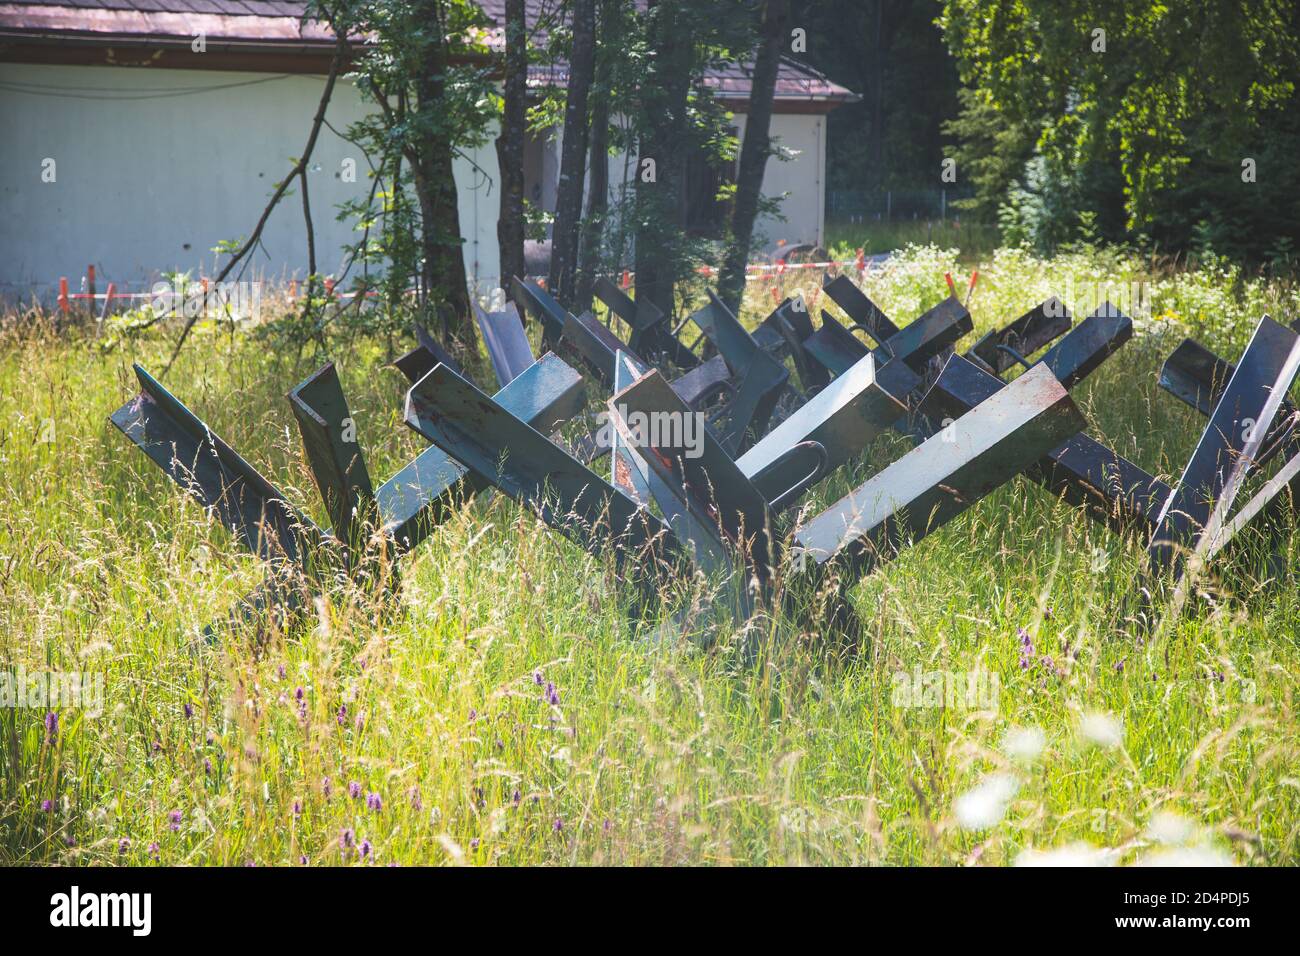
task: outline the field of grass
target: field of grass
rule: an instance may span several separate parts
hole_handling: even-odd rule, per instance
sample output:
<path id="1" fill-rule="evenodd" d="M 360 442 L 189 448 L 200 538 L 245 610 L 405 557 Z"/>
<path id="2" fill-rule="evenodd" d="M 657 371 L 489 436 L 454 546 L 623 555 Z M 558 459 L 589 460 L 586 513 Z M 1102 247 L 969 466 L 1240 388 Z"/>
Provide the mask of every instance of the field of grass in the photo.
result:
<path id="1" fill-rule="evenodd" d="M 1257 572 L 1258 549 L 1203 580 L 1189 613 L 1144 631 L 1125 618 L 1141 571 L 1142 542 L 1119 538 L 1020 478 L 857 584 L 852 596 L 867 633 L 849 650 L 818 622 L 759 619 L 740 629 L 719 629 L 708 647 L 677 634 L 667 616 L 634 632 L 627 613 L 630 595 L 613 573 L 507 500 L 485 496 L 461 508 L 406 560 L 396 607 L 342 591 L 317 604 L 314 625 L 260 644 L 246 637 L 208 644 L 199 633 L 260 578 L 259 566 L 106 420 L 136 389 L 130 361 L 161 369 L 174 336 L 151 333 L 105 354 L 83 339 L 45 337 L 18 328 L 0 342 L 0 672 L 79 672 L 103 679 L 102 709 L 0 708 L 0 863 L 141 864 L 1003 864 L 1039 861 L 1226 861 L 1262 865 L 1300 863 L 1300 563 L 1300 536 L 1290 535 L 1281 580 Z M 1197 418 L 1154 384 L 1161 358 L 1187 333 L 1234 357 L 1262 312 L 1293 319 L 1300 304 L 1295 287 L 1213 266 L 1169 274 L 1101 251 L 1042 261 L 1005 249 L 985 259 L 971 309 L 979 329 L 1004 323 L 1067 283 L 1149 281 L 1151 311 L 1132 341 L 1076 393 L 1094 435 L 1166 479 L 1180 470 L 1200 431 Z M 325 521 L 284 396 L 321 358 L 280 354 L 252 335 L 200 330 L 165 384 L 320 522 Z M 335 353 L 373 475 L 380 480 L 424 447 L 401 423 L 402 382 L 377 343 L 360 342 Z M 912 248 L 865 278 L 866 291 L 900 323 L 939 301 L 956 253 Z M 900 675 L 996 678 L 976 700 L 902 699 Z M 832 501 L 906 446 L 887 435 L 856 468 L 825 483 L 813 503 Z M 748 300 L 749 318 L 762 315 L 767 289 Z M 680 605 L 692 584 L 665 596 Z"/>
<path id="2" fill-rule="evenodd" d="M 867 255 L 896 251 L 911 245 L 934 245 L 957 248 L 962 265 L 973 264 L 992 255 L 998 245 L 998 231 L 996 226 L 951 219 L 944 220 L 898 220 L 885 222 L 868 219 L 860 222 L 830 221 L 826 227 L 826 246 L 835 253 L 837 258 L 851 258 L 856 249 L 862 248 Z"/>

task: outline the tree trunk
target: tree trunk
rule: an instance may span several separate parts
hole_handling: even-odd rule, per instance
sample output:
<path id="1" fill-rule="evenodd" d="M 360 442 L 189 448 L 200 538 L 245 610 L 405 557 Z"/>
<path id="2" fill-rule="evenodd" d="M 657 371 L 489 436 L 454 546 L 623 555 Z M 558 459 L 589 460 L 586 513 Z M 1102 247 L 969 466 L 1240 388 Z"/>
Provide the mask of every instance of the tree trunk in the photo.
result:
<path id="1" fill-rule="evenodd" d="M 696 62 L 695 38 L 679 28 L 677 13 L 688 0 L 666 0 L 651 4 L 649 33 L 650 61 L 640 88 L 641 119 L 638 164 L 634 174 L 636 195 L 635 280 L 637 298 L 653 303 L 667 315 L 674 314 L 673 294 L 682 241 L 679 202 L 684 183 L 687 143 L 687 104 Z"/>
<path id="2" fill-rule="evenodd" d="M 556 215 L 552 236 L 552 251 L 548 286 L 564 308 L 572 309 L 576 300 L 576 277 L 589 121 L 587 103 L 594 72 L 595 22 L 595 0 L 572 0 L 573 28 L 560 170 L 556 202 Z"/>
<path id="3" fill-rule="evenodd" d="M 524 242 L 525 236 L 524 211 L 524 164 L 527 80 L 528 42 L 524 0 L 505 0 L 505 34 L 506 42 L 503 90 L 503 111 L 500 134 L 495 143 L 500 171 L 501 199 L 497 228 L 500 268 L 500 287 L 509 291 L 511 276 L 525 276 Z"/>
<path id="4" fill-rule="evenodd" d="M 420 162 L 412 164 L 415 184 L 421 210 L 421 241 L 424 258 L 422 278 L 426 296 L 438 303 L 437 310 L 443 335 L 454 349 L 473 341 L 473 328 L 463 256 L 457 193 L 453 168 L 454 146 L 440 118 L 454 107 L 446 102 L 445 78 L 448 67 L 442 12 L 442 0 L 418 0 L 421 16 L 433 35 L 424 48 L 424 62 L 415 83 L 419 112 L 425 120 L 423 127 L 426 132 L 417 141 L 416 150 Z"/>
<path id="5" fill-rule="evenodd" d="M 770 128 L 774 93 L 781 53 L 788 36 L 789 0 L 765 0 L 759 44 L 753 72 L 749 108 L 739 163 L 730 231 L 730 239 L 719 276 L 719 296 L 733 313 L 739 314 L 746 281 L 746 268 L 755 221 L 757 217 L 765 168 L 770 152 Z"/>
<path id="6" fill-rule="evenodd" d="M 589 310 L 592 304 L 594 283 L 601 265 L 601 245 L 608 206 L 609 178 L 609 127 L 612 78 L 608 52 L 597 62 L 592 97 L 592 112 L 589 148 L 589 183 L 585 217 L 581 230 L 578 279 L 574 299 L 574 311 Z M 609 36 L 611 4 L 618 0 L 600 0 L 600 33 L 603 44 L 613 44 L 616 39 Z"/>

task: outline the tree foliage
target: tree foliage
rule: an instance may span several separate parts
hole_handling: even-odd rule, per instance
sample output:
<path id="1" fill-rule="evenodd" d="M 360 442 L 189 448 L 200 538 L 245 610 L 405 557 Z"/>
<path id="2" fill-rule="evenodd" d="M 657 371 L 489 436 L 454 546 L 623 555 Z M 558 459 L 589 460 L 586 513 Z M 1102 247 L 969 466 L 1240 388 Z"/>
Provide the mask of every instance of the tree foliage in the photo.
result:
<path id="1" fill-rule="evenodd" d="M 1300 14 L 1294 4 L 1277 0 L 1166 0 L 1144 4 L 1110 0 L 945 0 L 940 21 L 964 84 L 962 118 L 949 128 L 963 139 L 963 157 L 986 208 L 1010 195 L 1012 209 L 1003 216 L 1028 225 L 1045 246 L 1077 231 L 1084 217 L 1110 239 L 1143 235 L 1177 247 L 1206 224 L 1246 255 L 1275 240 L 1247 210 L 1289 203 L 1300 183 L 1293 161 L 1278 162 L 1276 143 L 1294 140 Z M 1257 182 L 1242 182 L 1243 159 L 1256 160 Z"/>

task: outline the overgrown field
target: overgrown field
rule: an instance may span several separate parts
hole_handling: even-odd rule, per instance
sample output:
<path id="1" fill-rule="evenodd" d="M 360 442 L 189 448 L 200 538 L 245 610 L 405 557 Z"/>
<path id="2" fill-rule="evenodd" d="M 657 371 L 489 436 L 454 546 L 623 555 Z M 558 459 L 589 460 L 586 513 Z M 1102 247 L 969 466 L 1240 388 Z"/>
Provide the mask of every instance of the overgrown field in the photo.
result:
<path id="1" fill-rule="evenodd" d="M 459 510 L 404 563 L 399 606 L 381 613 L 351 593 L 319 604 L 315 625 L 261 647 L 247 639 L 208 644 L 198 634 L 260 578 L 260 567 L 106 420 L 136 389 L 130 361 L 161 369 L 175 330 L 103 352 L 88 341 L 10 331 L 0 348 L 0 673 L 75 672 L 103 680 L 102 708 L 0 707 L 0 862 L 99 864 L 1005 864 L 1051 858 L 1125 863 L 1162 859 L 1280 865 L 1300 863 L 1300 588 L 1300 537 L 1290 535 L 1282 578 L 1264 576 L 1258 547 L 1204 580 L 1186 616 L 1143 631 L 1125 617 L 1140 579 L 1142 542 L 1118 538 L 1020 478 L 858 584 L 853 595 L 867 634 L 848 650 L 817 622 L 763 621 L 702 646 L 666 627 L 633 632 L 626 588 L 605 568 L 508 501 L 485 496 Z M 980 329 L 1005 323 L 1068 282 L 1150 280 L 1151 312 L 1132 341 L 1076 392 L 1095 436 L 1166 479 L 1177 475 L 1200 433 L 1197 417 L 1155 386 L 1160 359 L 1187 333 L 1235 359 L 1260 313 L 1291 320 L 1300 308 L 1295 286 L 1212 266 L 1172 273 L 1095 250 L 1043 262 L 1005 249 L 984 262 L 971 308 Z M 278 353 L 255 335 L 200 330 L 165 384 L 324 524 L 284 395 L 321 357 Z M 360 342 L 331 356 L 338 361 L 373 476 L 380 480 L 424 446 L 401 424 L 402 381 L 378 342 Z M 956 253 L 912 248 L 866 278 L 867 292 L 901 323 L 939 301 Z M 887 436 L 855 471 L 826 483 L 815 502 L 830 502 L 906 446 Z M 986 679 L 982 695 L 902 694 L 903 675 L 932 692 L 935 680 Z M 767 286 L 752 290 L 748 317 L 758 319 L 771 297 Z"/>

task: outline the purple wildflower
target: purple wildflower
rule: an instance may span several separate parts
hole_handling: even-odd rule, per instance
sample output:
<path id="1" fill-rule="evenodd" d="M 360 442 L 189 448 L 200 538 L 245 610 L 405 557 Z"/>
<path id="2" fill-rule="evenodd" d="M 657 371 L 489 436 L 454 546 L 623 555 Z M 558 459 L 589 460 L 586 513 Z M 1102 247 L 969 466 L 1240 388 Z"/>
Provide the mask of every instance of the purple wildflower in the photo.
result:
<path id="1" fill-rule="evenodd" d="M 475 708 L 471 707 L 469 711 L 469 720 L 472 722 L 476 720 L 477 716 L 477 712 Z"/>
<path id="2" fill-rule="evenodd" d="M 548 703 L 554 706 L 558 706 L 560 702 L 557 688 L 553 682 L 547 682 L 546 686 L 545 697 Z"/>
<path id="3" fill-rule="evenodd" d="M 131 841 L 127 838 L 123 837 L 119 841 L 118 849 L 119 855 L 123 855 L 130 849 Z"/>
<path id="4" fill-rule="evenodd" d="M 418 786 L 412 786 L 408 793 L 412 808 L 417 811 L 422 810 L 422 801 L 420 791 Z"/>
<path id="5" fill-rule="evenodd" d="M 563 828 L 563 823 L 561 817 L 556 817 L 553 824 L 553 830 L 556 832 L 561 832 Z"/>
<path id="6" fill-rule="evenodd" d="M 348 791 L 351 798 L 356 799 L 360 797 L 361 793 L 361 786 L 359 782 L 355 781 L 351 781 L 348 785 Z"/>
<path id="7" fill-rule="evenodd" d="M 340 849 L 345 849 L 354 845 L 354 832 L 351 828 L 346 828 L 341 831 L 339 839 L 339 845 Z"/>
<path id="8" fill-rule="evenodd" d="M 522 798 L 521 792 L 517 787 L 513 792 L 512 797 L 512 801 L 515 806 L 520 805 Z"/>
<path id="9" fill-rule="evenodd" d="M 59 726 L 59 719 L 56 712 L 50 711 L 45 715 L 44 724 L 47 734 L 47 740 L 52 741 L 57 737 Z"/>
<path id="10" fill-rule="evenodd" d="M 300 686 L 295 689 L 295 699 L 299 701 L 303 701 L 305 694 L 303 687 Z"/>
<path id="11" fill-rule="evenodd" d="M 375 812 L 381 811 L 383 806 L 382 799 L 379 793 L 375 792 L 371 792 L 367 795 L 366 802 L 368 808 Z"/>
<path id="12" fill-rule="evenodd" d="M 533 678 L 534 684 L 540 686 L 543 682 L 543 677 L 542 673 L 540 669 L 534 671 Z"/>
<path id="13" fill-rule="evenodd" d="M 470 839 L 470 848 L 472 851 L 476 851 L 480 844 L 480 839 L 476 837 Z"/>
<path id="14" fill-rule="evenodd" d="M 306 855 L 300 855 L 299 860 L 299 864 L 304 866 L 308 864 L 308 859 Z"/>
<path id="15" fill-rule="evenodd" d="M 368 839 L 363 839 L 358 849 L 360 856 L 364 859 L 369 858 L 372 849 L 372 845 Z"/>
<path id="16" fill-rule="evenodd" d="M 286 675 L 286 671 L 284 665 L 280 664 L 277 669 L 277 675 L 279 679 L 283 680 Z"/>
<path id="17" fill-rule="evenodd" d="M 194 713 L 192 704 L 186 701 L 183 705 L 183 712 L 186 719 L 191 719 Z"/>
<path id="18" fill-rule="evenodd" d="M 302 812 L 302 805 L 301 801 L 296 799 L 293 803 L 292 808 L 292 813 L 295 818 L 301 816 Z"/>
<path id="19" fill-rule="evenodd" d="M 179 830 L 183 815 L 181 810 L 173 810 L 168 813 L 169 821 L 169 829 L 174 832 Z"/>
<path id="20" fill-rule="evenodd" d="M 41 801 L 41 811 L 45 813 L 52 813 L 54 805 L 51 799 L 46 799 Z"/>
<path id="21" fill-rule="evenodd" d="M 322 785 L 322 789 L 323 795 L 326 800 L 330 799 L 332 792 L 332 788 L 330 778 L 327 776 L 323 778 Z"/>
<path id="22" fill-rule="evenodd" d="M 337 717 L 337 722 L 339 726 L 344 726 L 347 715 L 347 708 L 345 704 L 339 706 Z"/>
<path id="23" fill-rule="evenodd" d="M 213 770 L 212 764 L 210 758 L 204 757 L 204 766 L 205 774 L 210 775 Z"/>

